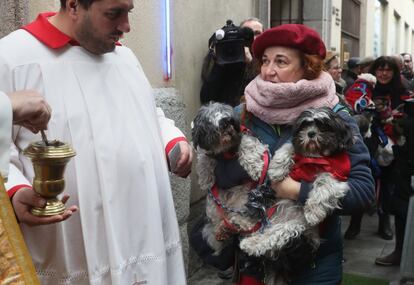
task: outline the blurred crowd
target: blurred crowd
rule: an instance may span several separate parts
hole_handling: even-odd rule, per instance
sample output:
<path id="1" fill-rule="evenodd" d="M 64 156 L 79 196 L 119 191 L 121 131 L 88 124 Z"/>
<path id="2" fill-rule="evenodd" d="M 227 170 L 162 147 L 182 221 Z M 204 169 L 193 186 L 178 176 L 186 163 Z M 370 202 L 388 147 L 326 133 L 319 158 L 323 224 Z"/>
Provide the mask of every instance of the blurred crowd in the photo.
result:
<path id="1" fill-rule="evenodd" d="M 401 259 L 409 198 L 413 193 L 411 182 L 412 160 L 412 142 L 410 126 L 412 120 L 410 110 L 412 102 L 414 87 L 414 77 L 412 55 L 408 53 L 403 53 L 390 56 L 381 56 L 377 58 L 370 56 L 361 58 L 352 56 L 342 67 L 338 54 L 329 51 L 325 61 L 325 68 L 335 81 L 337 93 L 349 107 L 357 121 L 362 135 L 371 155 L 371 171 L 376 183 L 376 203 L 364 211 L 372 214 L 378 212 L 378 235 L 385 240 L 393 240 L 394 232 L 391 226 L 390 215 L 395 215 L 395 250 L 388 255 L 376 258 L 375 263 L 382 266 L 399 265 Z M 344 235 L 345 239 L 355 239 L 361 231 L 361 222 L 364 212 L 353 214 L 347 230 Z"/>

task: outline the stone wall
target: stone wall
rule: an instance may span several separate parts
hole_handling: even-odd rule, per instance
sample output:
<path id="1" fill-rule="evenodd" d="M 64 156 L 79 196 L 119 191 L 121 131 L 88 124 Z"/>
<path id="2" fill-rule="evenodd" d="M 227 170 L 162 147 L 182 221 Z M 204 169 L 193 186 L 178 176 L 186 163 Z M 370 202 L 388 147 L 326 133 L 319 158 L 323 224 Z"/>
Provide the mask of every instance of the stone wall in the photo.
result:
<path id="1" fill-rule="evenodd" d="M 13 31 L 27 22 L 28 16 L 28 4 L 27 0 L 0 0 L 0 38 L 4 36 Z"/>
<path id="2" fill-rule="evenodd" d="M 179 225 L 183 249 L 184 260 L 187 267 L 187 273 L 189 268 L 189 247 L 187 229 L 187 222 L 189 218 L 190 210 L 190 200 L 191 182 L 190 178 L 184 179 L 171 174 L 170 177 L 176 213 Z M 185 105 L 180 96 L 179 97 L 175 88 L 158 88 L 154 90 L 154 95 L 156 100 L 157 106 L 161 108 L 164 112 L 166 117 L 175 121 L 175 125 L 183 131 L 188 139 L 189 135 L 189 125 L 185 116 Z"/>

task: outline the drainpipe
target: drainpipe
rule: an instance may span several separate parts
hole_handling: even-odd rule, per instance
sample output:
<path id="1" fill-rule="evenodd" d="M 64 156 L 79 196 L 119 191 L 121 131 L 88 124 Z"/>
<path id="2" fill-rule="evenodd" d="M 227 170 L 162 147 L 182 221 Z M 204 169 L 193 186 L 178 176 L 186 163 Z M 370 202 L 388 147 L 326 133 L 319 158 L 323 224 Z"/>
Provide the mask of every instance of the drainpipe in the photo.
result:
<path id="1" fill-rule="evenodd" d="M 304 0 L 299 0 L 298 9 L 298 16 L 297 23 L 299 24 L 303 24 L 304 18 L 303 12 L 304 10 Z"/>
<path id="2" fill-rule="evenodd" d="M 264 28 L 267 29 L 270 27 L 271 23 L 270 15 L 271 7 L 271 0 L 260 0 L 259 3 L 259 14 L 258 18 L 262 21 Z"/>

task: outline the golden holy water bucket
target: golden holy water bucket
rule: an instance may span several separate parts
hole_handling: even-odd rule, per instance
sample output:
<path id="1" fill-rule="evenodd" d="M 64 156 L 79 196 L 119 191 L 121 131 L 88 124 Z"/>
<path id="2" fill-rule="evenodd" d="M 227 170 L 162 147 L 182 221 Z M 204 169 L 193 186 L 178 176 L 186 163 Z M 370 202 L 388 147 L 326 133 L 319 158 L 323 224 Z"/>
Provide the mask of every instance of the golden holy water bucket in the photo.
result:
<path id="1" fill-rule="evenodd" d="M 22 152 L 31 159 L 34 169 L 35 176 L 33 180 L 33 189 L 36 192 L 46 200 L 46 205 L 44 208 L 34 207 L 31 211 L 33 215 L 40 216 L 50 216 L 64 213 L 65 209 L 65 205 L 56 197 L 63 192 L 65 185 L 64 176 L 64 172 L 67 164 L 72 157 L 76 155 L 75 151 L 67 144 L 54 139 L 53 141 L 40 141 L 32 143 Z"/>

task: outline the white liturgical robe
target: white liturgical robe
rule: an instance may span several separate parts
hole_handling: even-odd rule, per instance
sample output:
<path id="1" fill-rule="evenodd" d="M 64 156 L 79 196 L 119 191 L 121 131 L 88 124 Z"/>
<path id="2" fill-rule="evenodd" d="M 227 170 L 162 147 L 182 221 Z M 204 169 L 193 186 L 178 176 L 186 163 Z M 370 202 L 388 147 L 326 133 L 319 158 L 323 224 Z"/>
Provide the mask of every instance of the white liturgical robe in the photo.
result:
<path id="1" fill-rule="evenodd" d="M 66 221 L 56 224 L 35 227 L 21 226 L 26 241 L 42 284 L 109 284 L 130 285 L 135 284 L 178 285 L 186 283 L 178 226 L 170 186 L 164 148 L 167 142 L 182 135 L 170 120 L 166 119 L 161 111 L 156 109 L 150 86 L 137 59 L 128 48 L 117 46 L 114 52 L 95 56 L 79 46 L 68 46 L 58 49 L 50 49 L 25 30 L 17 30 L 0 41 L 0 91 L 7 92 L 18 90 L 33 89 L 42 93 L 52 108 L 52 116 L 48 126 L 47 134 L 49 139 L 57 139 L 71 144 L 77 155 L 68 163 L 65 174 L 66 185 L 64 193 L 71 196 L 69 203 L 79 205 L 79 211 Z M 14 127 L 11 165 L 7 189 L 29 183 L 35 175 L 30 160 L 22 155 L 22 150 L 34 141 L 38 141 L 42 138 L 21 127 Z"/>

